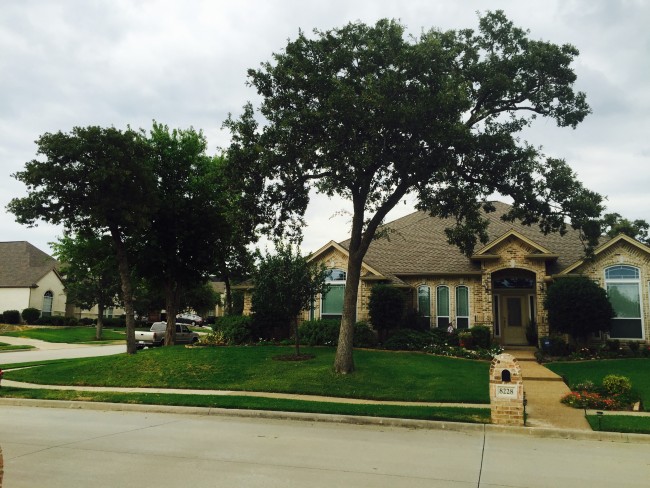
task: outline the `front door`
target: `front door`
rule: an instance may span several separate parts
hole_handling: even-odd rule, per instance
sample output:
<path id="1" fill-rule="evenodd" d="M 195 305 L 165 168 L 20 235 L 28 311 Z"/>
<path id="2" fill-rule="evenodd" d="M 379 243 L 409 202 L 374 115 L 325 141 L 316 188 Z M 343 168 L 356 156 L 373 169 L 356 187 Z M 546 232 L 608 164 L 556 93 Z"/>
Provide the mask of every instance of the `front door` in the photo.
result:
<path id="1" fill-rule="evenodd" d="M 503 320 L 502 324 L 505 337 L 505 343 L 515 345 L 523 345 L 527 344 L 524 323 L 524 307 L 525 301 L 523 296 L 509 296 L 505 295 L 502 299 Z"/>

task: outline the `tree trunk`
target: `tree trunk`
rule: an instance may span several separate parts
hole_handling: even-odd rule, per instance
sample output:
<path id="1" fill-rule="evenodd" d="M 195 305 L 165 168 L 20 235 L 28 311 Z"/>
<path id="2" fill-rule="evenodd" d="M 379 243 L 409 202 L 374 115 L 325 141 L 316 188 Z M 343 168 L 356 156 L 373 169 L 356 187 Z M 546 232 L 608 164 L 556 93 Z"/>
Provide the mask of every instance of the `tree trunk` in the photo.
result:
<path id="1" fill-rule="evenodd" d="M 344 299 L 343 312 L 334 366 L 336 372 L 343 374 L 353 373 L 354 369 L 353 351 L 354 325 L 356 321 L 356 308 L 360 278 L 362 255 L 357 252 L 355 253 L 350 252 L 348 263 L 346 283 L 344 293 Z"/>
<path id="2" fill-rule="evenodd" d="M 127 354 L 136 354 L 137 350 L 135 339 L 135 325 L 134 314 L 133 291 L 131 281 L 129 265 L 127 252 L 123 242 L 121 234 L 117 228 L 111 228 L 110 230 L 116 254 L 121 282 L 125 313 L 126 313 L 126 332 Z"/>
<path id="3" fill-rule="evenodd" d="M 97 304 L 98 308 L 98 315 L 96 325 L 96 340 L 102 340 L 103 328 L 103 316 L 105 308 L 104 303 L 101 302 Z"/>
<path id="4" fill-rule="evenodd" d="M 300 356 L 300 343 L 298 325 L 298 317 L 296 316 L 291 319 L 293 326 L 295 337 L 295 342 L 296 356 Z"/>
<path id="5" fill-rule="evenodd" d="M 231 315 L 233 307 L 232 296 L 231 285 L 230 280 L 228 274 L 224 275 L 225 290 L 224 313 L 224 315 Z"/>
<path id="6" fill-rule="evenodd" d="M 167 324 L 166 329 L 164 346 L 172 346 L 175 344 L 176 330 L 176 317 L 178 305 L 178 285 L 172 281 L 167 281 L 165 287 L 165 294 L 166 320 Z"/>

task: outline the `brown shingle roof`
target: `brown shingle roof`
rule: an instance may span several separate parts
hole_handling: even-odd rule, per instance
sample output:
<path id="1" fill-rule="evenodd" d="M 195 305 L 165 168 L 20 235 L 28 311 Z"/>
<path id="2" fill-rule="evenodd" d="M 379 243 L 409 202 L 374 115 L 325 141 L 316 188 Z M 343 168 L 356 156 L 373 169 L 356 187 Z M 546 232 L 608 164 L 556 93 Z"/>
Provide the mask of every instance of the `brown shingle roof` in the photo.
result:
<path id="1" fill-rule="evenodd" d="M 468 273 L 480 271 L 480 264 L 464 256 L 457 247 L 449 244 L 444 229 L 454 224 L 453 219 L 444 219 L 432 217 L 424 211 L 418 211 L 384 225 L 389 231 L 387 237 L 382 237 L 372 242 L 363 261 L 390 277 L 401 274 L 416 273 Z M 560 257 L 549 265 L 548 273 L 556 273 L 583 257 L 584 251 L 578 232 L 569 228 L 564 236 L 554 233 L 545 235 L 535 226 L 526 226 L 518 222 L 504 222 L 501 218 L 511 207 L 501 202 L 492 202 L 497 210 L 485 215 L 490 222 L 488 229 L 489 243 L 511 230 L 514 230 Z M 342 247 L 349 249 L 349 239 L 340 243 Z M 476 250 L 481 248 L 480 243 Z"/>
<path id="2" fill-rule="evenodd" d="M 0 287 L 30 287 L 34 285 L 44 276 L 49 272 L 57 267 L 58 262 L 52 257 L 25 241 L 16 241 L 14 242 L 0 242 Z"/>

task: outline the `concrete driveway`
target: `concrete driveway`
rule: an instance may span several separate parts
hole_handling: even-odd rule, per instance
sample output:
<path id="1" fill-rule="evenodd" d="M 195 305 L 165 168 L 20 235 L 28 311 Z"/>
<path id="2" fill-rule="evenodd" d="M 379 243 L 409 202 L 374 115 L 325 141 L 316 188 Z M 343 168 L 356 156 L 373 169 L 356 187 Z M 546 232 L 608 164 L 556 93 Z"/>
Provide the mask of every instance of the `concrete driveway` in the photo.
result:
<path id="1" fill-rule="evenodd" d="M 3 405 L 0 417 L 0 444 L 5 454 L 5 487 L 106 487 L 244 487 L 251 488 L 298 487 L 302 488 L 361 487 L 516 487 L 552 488 L 647 487 L 650 476 L 650 444 L 539 438 L 478 430 L 459 432 L 379 426 L 367 426 L 216 416 L 20 407 Z"/>

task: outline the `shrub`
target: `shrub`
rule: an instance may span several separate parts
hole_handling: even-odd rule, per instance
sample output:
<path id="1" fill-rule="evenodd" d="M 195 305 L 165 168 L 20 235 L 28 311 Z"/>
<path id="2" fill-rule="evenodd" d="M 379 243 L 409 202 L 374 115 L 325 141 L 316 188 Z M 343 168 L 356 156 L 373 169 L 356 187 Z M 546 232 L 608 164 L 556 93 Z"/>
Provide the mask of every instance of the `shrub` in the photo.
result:
<path id="1" fill-rule="evenodd" d="M 426 331 L 430 329 L 430 318 L 421 316 L 415 309 L 410 308 L 404 313 L 401 325 L 402 328 L 410 329 L 420 331 Z"/>
<path id="2" fill-rule="evenodd" d="M 620 350 L 620 341 L 617 339 L 611 339 L 606 341 L 606 347 L 608 351 L 612 352 L 616 352 Z"/>
<path id="3" fill-rule="evenodd" d="M 432 345 L 433 341 L 431 333 L 418 331 L 407 329 L 398 329 L 390 335 L 384 344 L 384 348 L 390 350 L 423 351 L 428 347 Z"/>
<path id="4" fill-rule="evenodd" d="M 300 336 L 302 342 L 311 346 L 321 345 L 330 346 L 335 346 L 338 342 L 340 327 L 340 321 L 336 320 L 324 320 L 319 320 L 304 321 L 300 326 L 299 330 Z"/>
<path id="5" fill-rule="evenodd" d="M 586 342 L 589 335 L 596 332 L 607 331 L 611 329 L 612 318 L 615 314 L 605 290 L 585 276 L 560 278 L 549 287 L 544 304 L 548 311 L 548 320 L 551 331 L 570 334 L 577 341 Z"/>
<path id="6" fill-rule="evenodd" d="M 369 302 L 369 314 L 372 325 L 375 330 L 388 330 L 397 328 L 402 324 L 404 316 L 405 301 L 404 294 L 400 289 L 390 285 L 376 285 L 372 287 Z"/>
<path id="7" fill-rule="evenodd" d="M 525 333 L 528 345 L 533 346 L 538 346 L 538 333 L 537 326 L 535 320 L 531 320 L 527 326 Z"/>
<path id="8" fill-rule="evenodd" d="M 604 389 L 611 395 L 628 395 L 631 391 L 632 387 L 630 379 L 624 376 L 616 375 L 611 374 L 604 377 L 602 383 Z"/>
<path id="9" fill-rule="evenodd" d="M 125 326 L 125 322 L 123 323 L 121 318 L 115 317 L 107 318 L 106 316 L 103 320 L 103 323 L 104 327 L 123 327 Z"/>
<path id="10" fill-rule="evenodd" d="M 469 329 L 475 347 L 486 349 L 490 348 L 492 336 L 490 328 L 486 326 L 477 325 Z"/>
<path id="11" fill-rule="evenodd" d="M 250 342 L 253 340 L 252 333 L 252 318 L 249 316 L 236 316 L 233 315 L 221 317 L 216 321 L 215 328 L 215 332 L 218 331 L 222 333 L 225 341 L 231 345 L 242 344 Z"/>
<path id="12" fill-rule="evenodd" d="M 96 319 L 86 317 L 80 319 L 80 324 L 86 326 L 92 326 L 96 324 Z"/>
<path id="13" fill-rule="evenodd" d="M 72 317 L 64 317 L 64 325 L 67 326 L 77 326 L 79 325 L 79 321 L 76 317 L 70 316 Z"/>
<path id="14" fill-rule="evenodd" d="M 227 344 L 223 331 L 219 330 L 213 330 L 200 338 L 198 344 L 206 346 L 222 346 Z"/>
<path id="15" fill-rule="evenodd" d="M 473 349 L 474 347 L 474 341 L 472 333 L 468 331 L 459 331 L 458 334 L 459 343 L 460 347 L 462 347 L 468 349 Z"/>
<path id="16" fill-rule="evenodd" d="M 569 352 L 569 348 L 565 340 L 560 336 L 542 337 L 542 347 L 544 351 L 551 356 L 566 356 Z"/>
<path id="17" fill-rule="evenodd" d="M 37 308 L 29 307 L 31 308 L 26 308 L 22 311 L 21 315 L 23 320 L 28 324 L 32 325 L 36 323 L 36 322 L 40 316 L 40 310 L 36 309 Z"/>
<path id="18" fill-rule="evenodd" d="M 631 341 L 627 343 L 630 350 L 631 351 L 636 355 L 638 352 L 640 348 L 640 343 L 636 341 Z"/>
<path id="19" fill-rule="evenodd" d="M 2 313 L 3 318 L 3 322 L 10 325 L 15 325 L 20 324 L 21 320 L 20 319 L 20 314 L 18 310 L 7 310 Z"/>
<path id="20" fill-rule="evenodd" d="M 378 340 L 376 334 L 365 321 L 361 321 L 354 324 L 354 339 L 353 341 L 354 347 L 369 348 L 373 348 L 377 346 Z"/>

